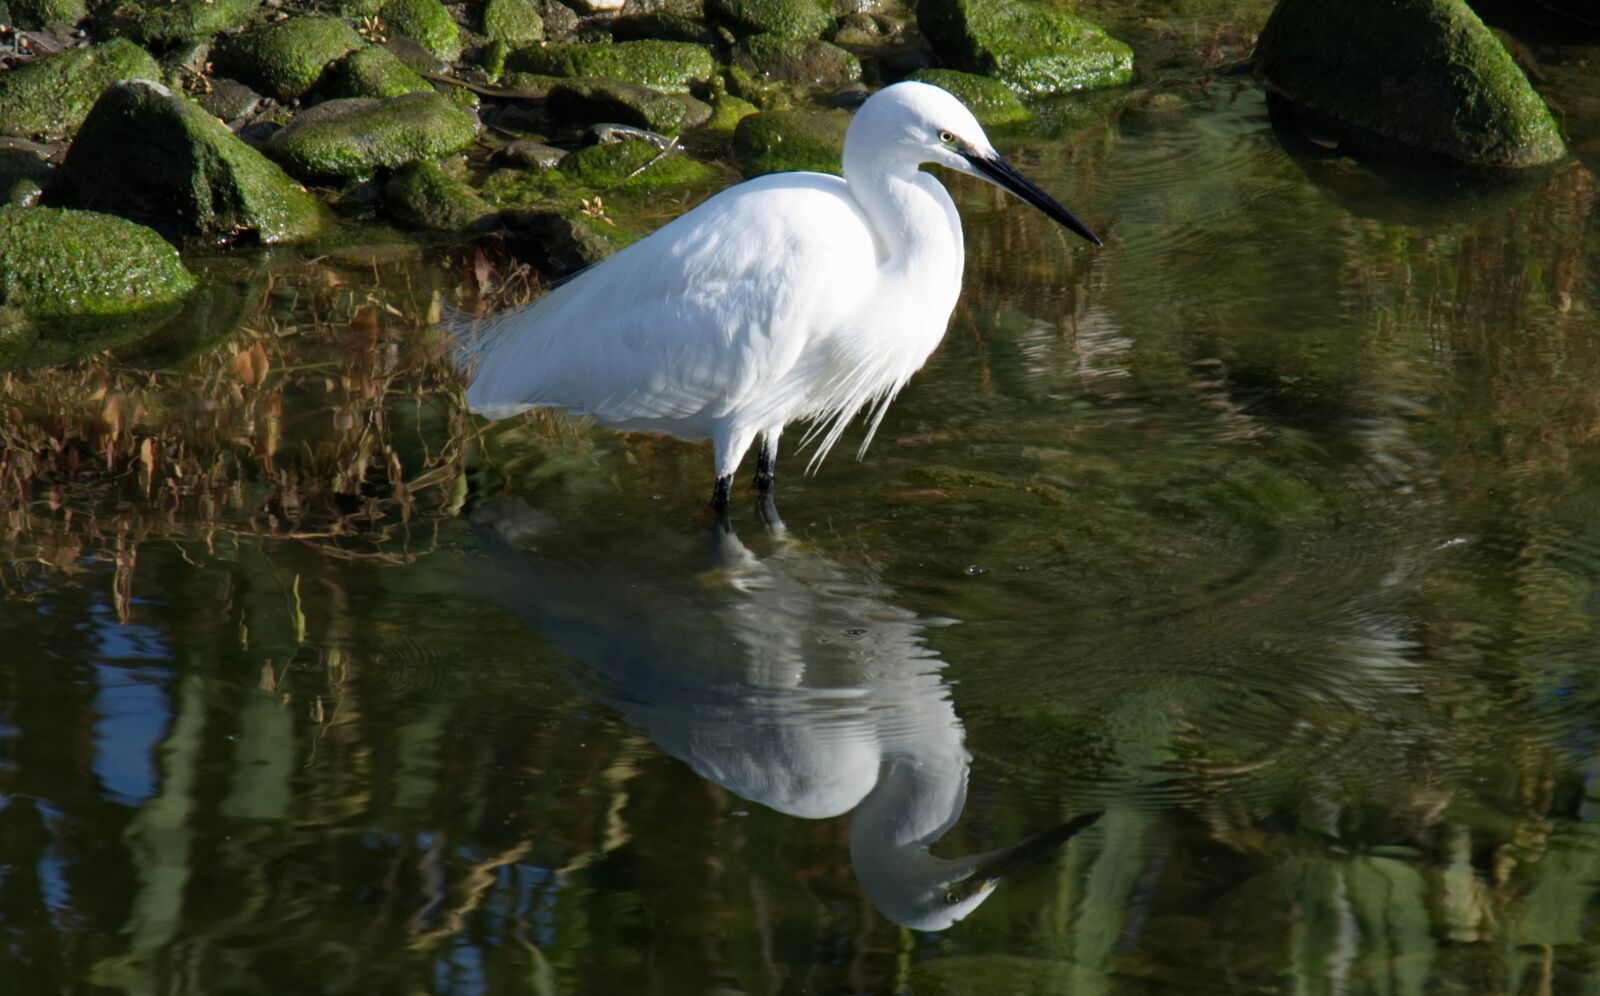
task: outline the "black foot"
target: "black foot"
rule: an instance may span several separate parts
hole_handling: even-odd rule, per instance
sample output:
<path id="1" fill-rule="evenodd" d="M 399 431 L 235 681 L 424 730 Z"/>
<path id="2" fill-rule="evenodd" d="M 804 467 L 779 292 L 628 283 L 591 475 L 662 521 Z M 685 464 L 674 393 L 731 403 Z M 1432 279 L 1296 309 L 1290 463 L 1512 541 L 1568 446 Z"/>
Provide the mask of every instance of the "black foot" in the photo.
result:
<path id="1" fill-rule="evenodd" d="M 717 478 L 711 502 L 712 507 L 719 511 L 724 511 L 729 507 L 732 482 L 732 474 Z"/>
<path id="2" fill-rule="evenodd" d="M 758 455 L 754 483 L 759 492 L 765 494 L 771 490 L 775 477 L 775 471 L 776 453 L 774 448 L 763 440 Z"/>
<path id="3" fill-rule="evenodd" d="M 772 495 L 764 491 L 758 497 L 758 512 L 763 524 L 769 532 L 781 534 L 785 531 L 784 524 L 779 514 Z"/>

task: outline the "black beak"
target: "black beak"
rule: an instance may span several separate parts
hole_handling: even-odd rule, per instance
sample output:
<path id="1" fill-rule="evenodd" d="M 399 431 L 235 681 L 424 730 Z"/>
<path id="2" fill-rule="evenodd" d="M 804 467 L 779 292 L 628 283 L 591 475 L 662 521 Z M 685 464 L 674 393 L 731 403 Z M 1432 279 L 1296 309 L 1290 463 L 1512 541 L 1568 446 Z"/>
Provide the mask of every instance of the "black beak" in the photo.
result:
<path id="1" fill-rule="evenodd" d="M 968 878 L 972 881 L 995 881 L 1021 868 L 1038 863 L 1048 858 L 1074 836 L 1097 821 L 1103 813 L 1091 812 L 1032 836 L 1013 846 L 996 853 L 976 868 Z"/>
<path id="2" fill-rule="evenodd" d="M 1000 187 L 1009 191 L 1027 203 L 1035 207 L 1060 224 L 1098 246 L 1102 245 L 1101 240 L 1062 205 L 1039 188 L 1014 168 L 1009 162 L 998 156 L 989 156 L 973 152 L 962 152 L 963 157 L 982 175 Z"/>

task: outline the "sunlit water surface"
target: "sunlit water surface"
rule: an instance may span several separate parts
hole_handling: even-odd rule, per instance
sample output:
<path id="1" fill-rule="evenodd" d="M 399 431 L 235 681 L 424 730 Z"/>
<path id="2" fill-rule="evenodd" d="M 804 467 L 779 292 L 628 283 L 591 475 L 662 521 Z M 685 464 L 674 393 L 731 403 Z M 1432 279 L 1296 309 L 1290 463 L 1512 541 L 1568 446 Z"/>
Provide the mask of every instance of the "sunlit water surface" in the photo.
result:
<path id="1" fill-rule="evenodd" d="M 1600 732 L 1600 325 L 1590 230 L 1596 182 L 1576 164 L 1511 190 L 1470 191 L 1376 176 L 1338 158 L 1291 159 L 1252 83 L 1223 77 L 1124 108 L 1104 124 L 1000 143 L 1107 239 L 1095 252 L 989 188 L 951 177 L 970 241 L 967 286 L 943 348 L 897 402 L 863 463 L 838 452 L 813 478 L 793 452 L 780 461 L 778 531 L 740 484 L 730 535 L 712 529 L 706 448 L 535 418 L 479 427 L 458 410 L 428 313 L 476 279 L 465 256 L 363 248 L 304 265 L 293 254 L 212 264 L 218 343 L 189 356 L 157 346 L 4 382 L 9 432 L 73 440 L 47 468 L 0 456 L 6 550 L 0 576 L 0 972 L 14 991 L 442 993 L 1600 992 L 1594 909 L 1600 866 L 1594 787 Z M 958 894 L 965 918 L 941 930 L 945 871 L 1094 810 L 1099 822 L 982 895 Z"/>

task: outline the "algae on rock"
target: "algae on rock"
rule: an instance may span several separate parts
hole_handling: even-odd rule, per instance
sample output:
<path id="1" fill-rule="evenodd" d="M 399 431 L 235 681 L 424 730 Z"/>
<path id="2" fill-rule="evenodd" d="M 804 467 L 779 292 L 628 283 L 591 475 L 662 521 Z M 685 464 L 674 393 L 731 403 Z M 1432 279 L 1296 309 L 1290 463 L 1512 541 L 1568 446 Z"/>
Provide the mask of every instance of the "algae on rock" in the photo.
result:
<path id="1" fill-rule="evenodd" d="M 937 86 L 955 95 L 985 127 L 997 127 L 1025 122 L 1031 119 L 1031 114 L 1012 90 L 1002 83 L 991 78 L 949 69 L 923 69 L 911 74 L 909 79 Z"/>
<path id="2" fill-rule="evenodd" d="M 95 46 L 71 49 L 54 56 L 38 59 L 0 74 L 0 134 L 27 137 L 61 137 L 75 131 L 105 88 L 124 78 L 160 78 L 160 65 L 140 47 L 124 39 L 115 39 Z"/>
<path id="3" fill-rule="evenodd" d="M 541 40 L 544 36 L 544 28 L 538 5 L 532 0 L 487 0 L 482 10 L 482 26 L 484 34 L 493 41 L 513 46 L 524 45 Z"/>
<path id="4" fill-rule="evenodd" d="M 457 26 L 449 13 L 438 0 L 387 0 L 379 12 L 379 16 L 386 30 L 414 39 L 441 59 L 452 61 L 460 56 L 462 47 Z"/>
<path id="5" fill-rule="evenodd" d="M 690 43 L 646 40 L 640 41 L 591 44 L 566 44 L 524 48 L 512 53 L 507 62 L 507 69 L 561 77 L 609 78 L 650 87 L 668 93 L 688 91 L 690 83 L 705 83 L 716 72 L 716 64 L 706 47 Z"/>
<path id="6" fill-rule="evenodd" d="M 109 21 L 114 31 L 148 45 L 166 46 L 208 39 L 218 34 L 244 25 L 260 6 L 262 0 L 121 0 L 110 10 Z"/>
<path id="7" fill-rule="evenodd" d="M 851 52 L 822 40 L 787 38 L 763 33 L 743 39 L 734 50 L 734 65 L 760 80 L 826 88 L 838 87 L 862 79 L 862 68 L 859 59 Z"/>
<path id="8" fill-rule="evenodd" d="M 739 31 L 746 33 L 765 33 L 786 38 L 817 39 L 833 26 L 833 16 L 816 0 L 708 0 L 707 12 L 722 22 Z"/>
<path id="9" fill-rule="evenodd" d="M 798 170 L 839 173 L 844 136 L 851 117 L 843 111 L 820 113 L 793 111 L 766 111 L 745 117 L 739 122 L 734 135 L 734 152 L 746 176 Z"/>
<path id="10" fill-rule="evenodd" d="M 999 79 L 1020 94 L 1039 96 L 1125 84 L 1133 77 L 1133 51 L 1094 23 L 1039 0 L 922 0 L 917 9 L 918 24 L 946 65 Z"/>
<path id="11" fill-rule="evenodd" d="M 1567 151 L 1550 111 L 1502 45 L 1462 0 L 1282 0 L 1263 29 L 1257 47 L 1257 70 L 1269 88 L 1295 106 L 1366 136 L 1463 163 L 1498 169 L 1546 165 L 1564 159 Z"/>
<path id="12" fill-rule="evenodd" d="M 50 190 L 50 202 L 117 214 L 172 235 L 197 235 L 217 242 L 250 232 L 266 244 L 303 240 L 319 231 L 325 219 L 322 206 L 278 167 L 227 129 L 220 121 L 189 100 L 152 81 L 126 81 L 108 89 L 85 120 L 62 165 L 57 185 Z"/>
<path id="13" fill-rule="evenodd" d="M 474 118 L 437 93 L 417 93 L 385 100 L 347 99 L 328 101 L 300 113 L 268 142 L 265 151 L 297 176 L 312 178 L 364 176 L 379 168 L 395 168 L 417 160 L 458 153 L 471 144 L 477 134 Z"/>
<path id="14" fill-rule="evenodd" d="M 400 219 L 416 228 L 445 232 L 460 231 L 472 226 L 493 211 L 468 185 L 445 174 L 436 162 L 425 160 L 403 167 L 385 184 L 384 192 L 386 201 Z"/>
<path id="15" fill-rule="evenodd" d="M 32 318 L 114 317 L 135 315 L 177 303 L 195 287 L 195 279 L 183 266 L 175 249 L 154 231 L 114 216 L 91 212 L 39 207 L 21 208 L 0 206 L 0 304 Z"/>
<path id="16" fill-rule="evenodd" d="M 73 26 L 87 15 L 85 0 L 7 0 L 11 18 L 18 27 L 29 29 L 38 29 L 53 25 Z"/>
<path id="17" fill-rule="evenodd" d="M 217 55 L 218 68 L 278 100 L 290 100 L 300 97 L 315 85 L 330 63 L 363 46 L 363 39 L 345 23 L 331 17 L 304 15 L 254 28 L 220 46 Z"/>
<path id="18" fill-rule="evenodd" d="M 614 80 L 580 78 L 559 82 L 550 89 L 547 101 L 549 112 L 559 118 L 586 123 L 613 123 L 630 125 L 669 135 L 678 132 L 684 125 L 687 112 L 683 104 L 673 97 L 650 88 Z"/>
<path id="19" fill-rule="evenodd" d="M 350 52 L 330 70 L 328 90 L 337 97 L 361 97 L 385 99 L 409 93 L 431 93 L 434 88 L 427 80 L 402 62 L 388 49 L 380 45 L 368 45 Z"/>
<path id="20" fill-rule="evenodd" d="M 717 169 L 681 154 L 641 139 L 628 139 L 620 142 L 599 143 L 578 149 L 563 158 L 556 172 L 589 189 L 602 192 L 616 190 L 654 191 L 681 188 L 708 181 L 718 175 Z"/>

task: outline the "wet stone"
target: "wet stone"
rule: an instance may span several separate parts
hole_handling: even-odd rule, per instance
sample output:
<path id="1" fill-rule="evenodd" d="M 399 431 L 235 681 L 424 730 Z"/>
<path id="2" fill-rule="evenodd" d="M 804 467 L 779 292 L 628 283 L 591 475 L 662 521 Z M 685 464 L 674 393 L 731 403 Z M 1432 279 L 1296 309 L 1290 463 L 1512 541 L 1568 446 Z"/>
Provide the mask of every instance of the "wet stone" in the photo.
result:
<path id="1" fill-rule="evenodd" d="M 849 51 L 824 41 L 787 38 L 770 35 L 755 35 L 741 41 L 734 51 L 734 63 L 760 81 L 798 84 L 810 87 L 830 88 L 861 80 L 862 74 L 861 61 Z"/>
<path id="2" fill-rule="evenodd" d="M 554 168 L 568 152 L 565 150 L 531 140 L 522 140 L 511 143 L 499 150 L 498 154 L 500 158 L 509 163 L 526 168 L 542 171 Z"/>
<path id="3" fill-rule="evenodd" d="M 492 40 L 511 46 L 524 45 L 544 38 L 543 22 L 538 5 L 531 0 L 489 0 L 483 6 L 482 21 L 482 32 Z"/>
<path id="4" fill-rule="evenodd" d="M 469 185 L 446 174 L 436 162 L 425 160 L 408 165 L 396 171 L 384 186 L 385 201 L 398 219 L 415 228 L 444 232 L 462 231 L 480 223 L 494 212 Z"/>
<path id="5" fill-rule="evenodd" d="M 109 21 L 116 32 L 148 45 L 161 47 L 208 39 L 218 34 L 244 26 L 260 6 L 261 0 L 120 0 L 111 10 Z"/>
<path id="6" fill-rule="evenodd" d="M 338 97 L 390 98 L 409 93 L 433 92 L 433 85 L 406 65 L 387 48 L 379 45 L 368 45 L 350 53 L 329 70 L 328 91 Z"/>
<path id="7" fill-rule="evenodd" d="M 991 78 L 948 69 L 924 69 L 911 74 L 910 79 L 941 87 L 959 98 L 985 127 L 995 127 L 1025 122 L 1031 119 L 1031 114 L 1014 93 L 1002 83 Z"/>
<path id="8" fill-rule="evenodd" d="M 95 46 L 72 49 L 54 56 L 36 59 L 0 75 L 0 134 L 23 136 L 60 137 L 75 131 L 103 90 L 115 81 L 132 78 L 160 79 L 160 66 L 141 47 L 120 38 Z"/>
<path id="9" fill-rule="evenodd" d="M 734 135 L 734 153 L 746 176 L 797 170 L 838 173 L 845 132 L 851 116 L 843 111 L 820 113 L 793 111 L 767 111 L 745 117 L 739 122 Z"/>
<path id="10" fill-rule="evenodd" d="M 227 79 L 211 80 L 210 89 L 197 97 L 197 101 L 207 112 L 224 121 L 232 121 L 249 114 L 256 109 L 264 98 L 249 87 L 235 80 Z"/>
<path id="11" fill-rule="evenodd" d="M 665 134 L 675 134 L 684 126 L 687 115 L 685 106 L 672 97 L 650 88 L 615 80 L 593 79 L 578 79 L 560 82 L 549 90 L 547 108 L 556 118 L 583 123 L 610 122 L 630 125 Z"/>
<path id="12" fill-rule="evenodd" d="M 451 15 L 438 0 L 388 0 L 380 10 L 379 16 L 387 32 L 412 38 L 442 60 L 453 61 L 461 55 L 462 45 L 457 27 Z"/>
<path id="13" fill-rule="evenodd" d="M 1091 22 L 1039 0 L 925 0 L 916 8 L 919 26 L 947 66 L 998 78 L 1020 94 L 1039 96 L 1125 84 L 1131 79 L 1133 67 L 1132 49 Z"/>
<path id="14" fill-rule="evenodd" d="M 30 208 L 0 207 L 0 305 L 35 318 L 108 317 L 132 315 L 177 303 L 196 286 L 194 277 L 184 268 L 175 249 L 152 230 L 117 217 L 92 212 L 36 207 Z"/>
<path id="15" fill-rule="evenodd" d="M 686 92 L 691 83 L 704 83 L 715 73 L 716 65 L 709 51 L 703 46 L 679 42 L 644 40 L 587 45 L 569 44 L 525 48 L 514 52 L 507 61 L 508 69 L 552 76 L 617 79 L 667 92 Z"/>
<path id="16" fill-rule="evenodd" d="M 816 0 L 708 0 L 707 13 L 740 33 L 758 34 L 763 33 L 785 38 L 816 39 L 823 35 L 833 24 L 833 16 Z"/>
<path id="17" fill-rule="evenodd" d="M 291 100 L 304 94 L 314 86 L 329 65 L 364 44 L 360 36 L 346 24 L 333 18 L 318 16 L 300 16 L 255 28 L 219 46 L 216 57 L 218 69 L 279 100 Z"/>
<path id="18" fill-rule="evenodd" d="M 268 244 L 301 240 L 319 232 L 325 221 L 322 207 L 276 165 L 237 137 L 215 117 L 190 100 L 150 81 L 127 81 L 108 89 L 92 110 L 68 152 L 50 199 L 63 205 L 109 211 L 175 236 L 192 235 L 219 242 L 248 234 Z"/>
<path id="19" fill-rule="evenodd" d="M 50 165 L 32 151 L 25 149 L 0 147 L 0 205 L 7 204 L 25 205 L 36 200 L 44 188 L 49 185 L 52 172 Z"/>
<path id="20" fill-rule="evenodd" d="M 508 212 L 500 218 L 507 231 L 509 248 L 518 256 L 542 272 L 558 277 L 569 275 L 601 261 L 635 239 L 631 234 L 614 225 L 576 210 L 541 209 L 537 210 Z"/>
<path id="21" fill-rule="evenodd" d="M 475 119 L 442 96 L 432 93 L 405 95 L 387 100 L 347 99 L 329 101 L 300 113 L 268 142 L 265 151 L 293 173 L 303 177 L 360 177 L 380 168 L 395 168 L 417 160 L 458 153 L 471 144 L 477 132 Z"/>
<path id="22" fill-rule="evenodd" d="M 30 29 L 39 29 L 54 25 L 72 26 L 86 16 L 87 10 L 84 0 L 9 0 L 10 22 L 19 27 Z"/>

